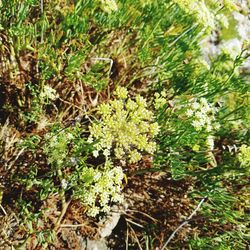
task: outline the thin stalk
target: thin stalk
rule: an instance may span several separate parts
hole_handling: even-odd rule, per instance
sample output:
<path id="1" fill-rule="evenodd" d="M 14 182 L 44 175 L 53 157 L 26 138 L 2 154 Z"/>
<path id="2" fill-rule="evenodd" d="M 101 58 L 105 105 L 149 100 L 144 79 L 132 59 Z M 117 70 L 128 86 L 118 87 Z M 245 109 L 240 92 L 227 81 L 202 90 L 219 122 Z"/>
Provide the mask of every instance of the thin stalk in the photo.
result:
<path id="1" fill-rule="evenodd" d="M 219 119 L 223 120 L 234 113 L 242 109 L 243 108 L 245 107 L 243 106 L 238 107 L 240 108 L 235 109 L 227 114 L 221 118 Z"/>
<path id="2" fill-rule="evenodd" d="M 54 229 L 57 233 L 58 232 L 58 228 L 59 229 L 64 216 L 66 213 L 69 206 L 71 202 L 71 198 L 68 202 L 65 202 L 65 197 L 62 201 L 62 210 L 58 219 L 55 225 Z"/>
<path id="3" fill-rule="evenodd" d="M 40 0 L 40 4 L 41 14 L 43 17 L 44 9 L 44 1 L 42 0 Z M 41 43 L 43 43 L 44 39 L 44 33 L 42 28 L 41 35 Z"/>
<path id="4" fill-rule="evenodd" d="M 155 26 L 151 33 L 147 39 L 144 43 L 142 47 L 143 49 L 145 47 L 153 35 L 155 30 L 157 29 L 162 19 L 161 17 Z"/>
<path id="5" fill-rule="evenodd" d="M 200 208 L 203 203 L 207 198 L 207 196 L 203 198 L 202 199 L 195 209 L 185 221 L 180 224 L 170 236 L 167 241 L 161 249 L 162 250 L 164 250 L 167 246 L 171 240 L 180 229 L 184 226 L 189 223 L 189 222 L 196 213 Z"/>
<path id="6" fill-rule="evenodd" d="M 64 216 L 71 201 L 71 198 L 67 203 L 66 200 L 65 195 L 65 191 L 62 186 L 59 192 L 59 194 L 61 198 L 62 206 L 62 210 L 58 219 L 55 225 L 54 229 L 57 233 L 57 231 L 60 227 L 61 222 Z M 61 180 L 62 182 L 63 176 L 61 169 L 57 169 L 57 174 L 61 183 Z"/>

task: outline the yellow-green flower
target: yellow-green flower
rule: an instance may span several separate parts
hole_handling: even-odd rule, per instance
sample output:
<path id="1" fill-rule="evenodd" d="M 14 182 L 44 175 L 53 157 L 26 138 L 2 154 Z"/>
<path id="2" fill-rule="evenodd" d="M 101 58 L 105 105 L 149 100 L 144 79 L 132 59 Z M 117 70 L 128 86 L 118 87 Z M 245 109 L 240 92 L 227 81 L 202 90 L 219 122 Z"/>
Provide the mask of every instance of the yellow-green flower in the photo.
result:
<path id="1" fill-rule="evenodd" d="M 246 167 L 250 167 L 250 146 L 248 146 L 244 144 L 240 147 L 240 151 L 238 155 L 238 158 L 241 163 L 242 166 Z"/>
<path id="2" fill-rule="evenodd" d="M 116 91 L 114 92 L 117 97 L 121 99 L 126 99 L 128 94 L 128 92 L 126 88 L 122 87 L 117 87 Z"/>
<path id="3" fill-rule="evenodd" d="M 115 0 L 100 0 L 101 2 L 101 7 L 103 10 L 104 11 L 108 13 L 108 14 L 112 14 L 111 13 L 118 10 L 118 7 Z"/>
<path id="4" fill-rule="evenodd" d="M 136 96 L 134 101 L 129 98 L 127 100 L 127 89 L 120 87 L 114 92 L 119 98 L 112 100 L 105 104 L 101 104 L 98 110 L 101 117 L 98 123 L 93 124 L 89 127 L 90 137 L 96 140 L 94 144 L 95 150 L 94 152 L 95 156 L 100 152 L 107 158 L 114 152 L 116 158 L 120 159 L 127 158 L 129 162 L 134 163 L 142 158 L 142 153 L 146 153 L 153 154 L 156 148 L 155 143 L 151 140 L 159 133 L 159 127 L 157 123 L 152 121 L 154 120 L 153 113 L 147 109 L 147 104 L 145 99 L 139 95 Z"/>

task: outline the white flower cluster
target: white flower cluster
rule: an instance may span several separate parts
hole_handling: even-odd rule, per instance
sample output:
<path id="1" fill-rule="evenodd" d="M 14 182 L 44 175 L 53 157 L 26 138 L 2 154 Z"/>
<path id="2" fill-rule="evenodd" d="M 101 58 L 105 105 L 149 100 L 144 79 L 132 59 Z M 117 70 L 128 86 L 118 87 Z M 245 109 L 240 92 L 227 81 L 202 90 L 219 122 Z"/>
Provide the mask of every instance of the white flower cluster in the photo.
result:
<path id="1" fill-rule="evenodd" d="M 206 144 L 210 150 L 213 150 L 214 148 L 214 136 L 210 135 L 208 135 L 206 142 Z"/>
<path id="2" fill-rule="evenodd" d="M 246 167 L 250 167 L 250 146 L 248 146 L 244 144 L 240 147 L 240 151 L 238 155 L 238 158 L 242 166 Z"/>
<path id="3" fill-rule="evenodd" d="M 215 18 L 214 14 L 209 10 L 204 1 L 198 0 L 174 0 L 175 4 L 176 3 L 185 11 L 196 17 L 197 21 L 197 22 L 203 26 L 213 29 L 215 28 L 215 21 L 214 23 Z"/>
<path id="4" fill-rule="evenodd" d="M 53 100 L 52 101 L 57 99 L 58 97 L 58 93 L 57 95 L 56 90 L 51 87 L 47 85 L 46 84 L 43 88 L 42 92 L 40 93 L 40 97 L 43 102 L 45 101 L 48 102 L 49 100 Z"/>
<path id="5" fill-rule="evenodd" d="M 118 7 L 115 0 L 100 0 L 101 4 L 101 9 L 102 7 L 103 11 L 108 12 L 106 13 L 111 14 L 113 12 L 118 10 Z"/>
<path id="6" fill-rule="evenodd" d="M 237 24 L 237 31 L 242 41 L 248 41 L 250 37 L 250 21 L 248 16 L 240 13 L 238 12 L 234 12 L 233 15 L 235 19 L 238 23 Z"/>
<path id="7" fill-rule="evenodd" d="M 87 214 L 93 217 L 102 212 L 108 212 L 110 209 L 110 202 L 122 202 L 123 198 L 121 193 L 122 187 L 122 183 L 124 176 L 123 171 L 121 167 L 114 167 L 110 161 L 106 161 L 104 169 L 96 169 L 88 167 L 85 167 L 82 171 L 80 178 L 81 181 L 83 181 L 83 186 L 76 187 L 76 191 L 75 195 L 80 198 L 80 199 L 87 208 Z"/>
<path id="8" fill-rule="evenodd" d="M 243 44 L 239 39 L 235 38 L 224 42 L 223 42 L 221 46 L 220 47 L 221 51 L 225 53 L 226 54 L 227 54 L 233 59 L 234 59 L 241 53 Z"/>
<path id="9" fill-rule="evenodd" d="M 238 1 L 230 0 L 210 0 L 207 2 L 214 2 L 214 6 L 223 6 L 230 11 L 225 11 L 216 15 L 216 20 L 220 26 L 224 27 L 225 29 L 222 28 L 222 33 L 219 38 L 217 32 L 210 33 L 212 34 L 208 36 L 201 42 L 202 51 L 207 62 L 210 62 L 210 57 L 216 57 L 222 53 L 224 53 L 231 57 L 234 60 L 240 54 L 245 43 L 247 44 L 249 42 L 250 34 L 250 20 L 247 14 L 244 13 L 249 13 L 249 8 L 247 5 L 247 1 L 243 0 L 236 0 Z M 250 61 L 246 60 L 244 67 L 247 66 L 249 69 Z M 219 44 L 216 43 L 220 40 Z M 225 35 L 222 34 L 225 33 Z"/>
<path id="10" fill-rule="evenodd" d="M 108 158 L 112 151 L 110 150 L 114 149 L 115 157 L 119 159 L 128 158 L 130 163 L 138 162 L 142 156 L 142 151 L 151 154 L 156 150 L 156 143 L 150 139 L 156 136 L 159 131 L 159 127 L 157 123 L 153 122 L 153 113 L 149 110 L 148 110 L 146 101 L 142 96 L 138 95 L 135 97 L 135 101 L 128 98 L 127 100 L 127 90 L 122 87 L 118 87 L 115 93 L 118 98 L 114 100 L 112 100 L 105 104 L 101 104 L 98 109 L 99 113 L 101 116 L 99 123 L 94 123 L 89 127 L 90 133 L 90 137 L 88 138 L 88 142 L 92 142 L 96 139 L 94 155 L 96 158 L 99 154 L 99 151 L 102 151 L 104 156 Z"/>
<path id="11" fill-rule="evenodd" d="M 46 142 L 45 146 L 44 147 L 44 151 L 46 154 L 48 158 L 48 163 L 50 164 L 54 164 L 57 166 L 62 166 L 66 158 L 67 158 L 68 146 L 67 146 L 69 141 L 71 141 L 74 137 L 71 131 L 64 131 L 64 133 L 59 133 L 55 136 L 53 133 L 49 133 L 45 136 Z"/>
<path id="12" fill-rule="evenodd" d="M 91 216 L 95 216 L 99 213 L 109 211 L 111 202 L 121 202 L 123 198 L 121 193 L 124 174 L 121 167 L 115 167 L 107 158 L 105 164 L 98 168 L 94 168 L 90 166 L 85 166 L 81 167 L 74 156 L 70 157 L 70 152 L 68 146 L 70 142 L 74 141 L 75 145 L 71 145 L 78 147 L 77 142 L 79 127 L 76 126 L 72 128 L 66 128 L 63 133 L 54 134 L 52 133 L 47 135 L 44 151 L 47 155 L 48 163 L 55 167 L 51 169 L 56 169 L 58 176 L 61 182 L 62 189 L 66 190 L 72 187 L 74 198 L 81 200 L 86 207 L 87 214 Z M 69 174 L 64 172 L 64 169 L 69 166 L 73 165 L 72 170 L 76 168 L 78 170 Z M 62 174 L 58 175 L 58 171 Z M 75 150 L 72 147 L 72 152 Z"/>
<path id="13" fill-rule="evenodd" d="M 189 117 L 192 117 L 192 125 L 195 129 L 197 131 L 205 130 L 206 132 L 210 132 L 215 129 L 215 130 L 219 128 L 219 124 L 215 122 L 215 115 L 218 109 L 214 107 L 214 106 L 207 102 L 208 101 L 204 98 L 200 98 L 200 100 L 194 100 L 187 110 L 185 114 Z"/>
<path id="14" fill-rule="evenodd" d="M 216 18 L 220 25 L 221 25 L 227 29 L 229 28 L 229 21 L 226 15 L 222 14 L 218 14 L 216 17 Z"/>

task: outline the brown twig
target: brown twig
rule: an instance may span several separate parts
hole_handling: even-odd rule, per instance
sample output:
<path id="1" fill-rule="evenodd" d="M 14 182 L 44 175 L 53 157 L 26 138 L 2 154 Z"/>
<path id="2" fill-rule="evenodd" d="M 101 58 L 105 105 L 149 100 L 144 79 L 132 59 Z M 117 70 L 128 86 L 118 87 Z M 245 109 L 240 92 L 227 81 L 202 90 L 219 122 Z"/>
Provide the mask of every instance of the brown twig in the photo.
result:
<path id="1" fill-rule="evenodd" d="M 63 205 L 62 210 L 60 216 L 57 221 L 54 228 L 54 229 L 57 233 L 59 228 L 60 228 L 61 222 L 71 202 L 71 199 Z"/>
<path id="2" fill-rule="evenodd" d="M 189 223 L 189 222 L 199 209 L 203 203 L 207 198 L 208 197 L 206 197 L 202 198 L 202 199 L 195 209 L 186 220 L 183 221 L 175 230 L 170 236 L 164 245 L 161 249 L 162 250 L 164 250 L 167 246 L 168 244 L 178 231 L 184 226 Z"/>

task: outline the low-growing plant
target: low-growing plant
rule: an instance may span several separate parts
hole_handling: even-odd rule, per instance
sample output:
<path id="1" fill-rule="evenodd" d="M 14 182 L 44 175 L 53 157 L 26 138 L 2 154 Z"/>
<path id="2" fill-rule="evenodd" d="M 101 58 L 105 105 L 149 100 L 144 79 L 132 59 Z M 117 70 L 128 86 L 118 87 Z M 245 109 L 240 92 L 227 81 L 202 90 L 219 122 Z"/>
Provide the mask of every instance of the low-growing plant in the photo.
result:
<path id="1" fill-rule="evenodd" d="M 239 154 L 238 155 L 239 160 L 242 166 L 247 168 L 248 167 L 250 166 L 250 147 L 244 144 L 244 145 L 241 146 L 239 150 L 240 150 Z"/>
<path id="2" fill-rule="evenodd" d="M 27 176 L 19 178 L 19 182 L 25 185 L 26 190 L 37 189 L 40 201 L 45 200 L 50 196 L 59 193 L 63 204 L 66 202 L 67 193 L 72 193 L 72 198 L 80 200 L 86 208 L 88 215 L 95 216 L 101 212 L 108 212 L 112 203 L 121 202 L 122 198 L 121 189 L 122 191 L 122 183 L 124 176 L 122 169 L 117 166 L 113 166 L 112 162 L 108 160 L 98 166 L 94 167 L 85 162 L 89 158 L 89 154 L 92 150 L 92 145 L 88 143 L 84 137 L 82 137 L 83 131 L 80 123 L 63 129 L 58 126 L 54 126 L 46 136 L 43 142 L 40 142 L 42 146 L 38 144 L 38 149 L 42 147 L 44 156 L 47 160 L 50 167 L 41 179 L 38 172 L 39 168 L 38 165 L 30 166 L 30 170 Z M 27 146 L 29 145 L 32 138 L 28 138 L 20 144 L 30 150 Z M 32 152 L 34 152 L 31 147 Z"/>
<path id="3" fill-rule="evenodd" d="M 43 115 L 45 114 L 45 107 L 58 98 L 58 94 L 57 94 L 55 89 L 54 89 L 48 85 L 44 85 L 40 91 L 39 90 L 38 86 L 36 86 L 32 84 L 27 84 L 27 87 L 30 93 L 30 106 L 27 112 L 24 112 L 23 116 L 25 121 L 38 123 Z"/>
<path id="4" fill-rule="evenodd" d="M 34 0 L 24 1 L 18 0 L 12 1 L 0 0 L 0 104 L 1 125 L 0 157 L 0 216 L 12 210 L 19 214 L 18 241 L 21 234 L 24 239 L 32 238 L 41 246 L 48 249 L 56 237 L 65 239 L 61 225 L 67 209 L 72 212 L 76 203 L 80 208 L 80 213 L 99 218 L 110 211 L 113 204 L 122 202 L 124 171 L 121 166 L 140 168 L 127 179 L 138 178 L 146 187 L 148 183 L 144 177 L 140 178 L 136 174 L 159 171 L 152 179 L 156 180 L 165 174 L 174 179 L 183 179 L 173 183 L 191 182 L 189 200 L 203 198 L 204 202 L 198 211 L 200 215 L 189 221 L 194 230 L 182 233 L 171 240 L 171 247 L 197 249 L 242 249 L 247 246 L 247 220 L 247 190 L 249 167 L 249 67 L 246 62 L 249 56 L 248 29 L 238 29 L 234 16 L 241 20 L 247 12 L 246 3 L 240 11 L 240 1 L 228 0 L 156 0 L 128 0 L 124 1 L 106 0 L 44 1 Z M 152 226 L 152 230 L 137 239 L 137 224 L 129 229 L 137 243 L 152 249 L 160 246 L 180 218 L 180 212 L 177 208 L 178 214 L 160 234 L 161 239 L 156 237 L 157 223 Z M 49 225 L 44 209 L 50 199 L 54 201 L 53 208 L 48 205 L 48 210 L 61 210 L 56 221 Z M 146 212 L 152 217 L 156 216 L 154 206 Z M 144 154 L 154 156 L 154 162 L 148 162 Z M 173 193 L 170 204 L 180 201 Z M 150 191 L 142 194 L 153 199 Z M 185 212 L 194 204 L 186 204 Z M 174 185 L 170 187 L 174 191 L 180 190 Z M 171 212 L 162 210 L 160 216 Z M 237 37 L 242 40 L 225 41 Z M 156 184 L 165 187 L 166 182 Z M 82 225 L 66 225 L 78 228 Z M 162 224 L 168 223 L 168 218 Z"/>
<path id="5" fill-rule="evenodd" d="M 92 142 L 96 140 L 94 144 L 95 149 L 93 152 L 94 156 L 98 156 L 100 150 L 106 158 L 114 156 L 118 159 L 127 159 L 131 163 L 137 163 L 142 157 L 142 153 L 147 152 L 145 153 L 153 154 L 156 149 L 156 143 L 152 140 L 157 134 L 159 130 L 158 124 L 154 121 L 153 112 L 147 109 L 147 102 L 142 96 L 138 95 L 135 97 L 135 101 L 128 97 L 128 91 L 122 87 L 117 87 L 115 94 L 117 98 L 106 103 L 102 104 L 98 107 L 98 112 L 101 116 L 99 121 L 92 124 L 89 129 L 90 131 L 90 136 L 88 141 Z"/>
<path id="6" fill-rule="evenodd" d="M 115 167 L 111 162 L 107 160 L 104 165 L 96 169 L 92 167 L 80 167 L 79 165 L 76 175 L 72 179 L 71 183 L 66 181 L 65 182 L 65 189 L 68 185 L 73 187 L 73 197 L 80 200 L 87 207 L 88 211 L 87 210 L 88 215 L 94 217 L 101 212 L 105 213 L 109 212 L 112 204 L 117 203 L 121 203 L 123 199 L 122 192 L 122 182 L 124 178 L 124 174 L 121 167 Z"/>

